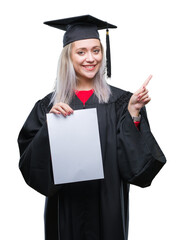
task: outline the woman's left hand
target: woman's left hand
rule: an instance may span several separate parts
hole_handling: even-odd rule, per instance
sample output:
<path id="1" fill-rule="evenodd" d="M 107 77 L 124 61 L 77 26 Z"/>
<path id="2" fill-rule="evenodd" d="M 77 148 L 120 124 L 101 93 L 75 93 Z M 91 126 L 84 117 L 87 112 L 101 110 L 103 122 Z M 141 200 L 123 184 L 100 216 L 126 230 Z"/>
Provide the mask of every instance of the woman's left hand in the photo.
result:
<path id="1" fill-rule="evenodd" d="M 128 110 L 130 114 L 132 117 L 136 117 L 138 116 L 141 109 L 143 107 L 148 103 L 149 103 L 151 99 L 148 94 L 148 89 L 147 91 L 146 87 L 151 79 L 152 77 L 152 75 L 150 75 L 143 84 L 140 89 L 135 92 L 132 96 L 129 101 L 128 108 Z"/>

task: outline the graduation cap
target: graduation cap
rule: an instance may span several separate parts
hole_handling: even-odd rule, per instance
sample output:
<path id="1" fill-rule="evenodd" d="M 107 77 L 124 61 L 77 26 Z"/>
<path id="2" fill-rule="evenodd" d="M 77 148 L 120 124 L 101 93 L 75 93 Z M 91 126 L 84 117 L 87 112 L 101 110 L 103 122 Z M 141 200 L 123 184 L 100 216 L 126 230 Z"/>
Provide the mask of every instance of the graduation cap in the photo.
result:
<path id="1" fill-rule="evenodd" d="M 79 40 L 95 38 L 96 39 L 100 39 L 99 36 L 98 30 L 106 29 L 106 48 L 107 68 L 107 76 L 111 78 L 111 66 L 110 49 L 109 32 L 108 28 L 117 28 L 117 26 L 110 24 L 107 22 L 96 18 L 90 15 L 82 15 L 84 16 L 80 16 L 69 18 L 61 19 L 50 21 L 44 22 L 44 24 L 66 31 L 63 38 L 63 47 L 72 42 Z"/>

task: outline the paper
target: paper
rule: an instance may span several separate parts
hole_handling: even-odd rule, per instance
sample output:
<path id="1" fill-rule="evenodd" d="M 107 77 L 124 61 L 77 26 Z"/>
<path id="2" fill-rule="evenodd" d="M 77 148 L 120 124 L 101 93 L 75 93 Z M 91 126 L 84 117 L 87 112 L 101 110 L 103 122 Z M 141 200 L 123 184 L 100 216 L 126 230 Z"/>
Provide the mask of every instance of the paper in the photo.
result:
<path id="1" fill-rule="evenodd" d="M 97 112 L 96 108 L 90 108 L 92 109 L 76 110 L 70 116 L 64 117 L 63 115 L 59 115 L 51 113 L 47 114 L 47 120 L 51 153 L 52 165 L 53 169 L 54 183 L 58 184 L 98 179 L 104 178 L 103 169 L 101 150 L 97 116 Z"/>

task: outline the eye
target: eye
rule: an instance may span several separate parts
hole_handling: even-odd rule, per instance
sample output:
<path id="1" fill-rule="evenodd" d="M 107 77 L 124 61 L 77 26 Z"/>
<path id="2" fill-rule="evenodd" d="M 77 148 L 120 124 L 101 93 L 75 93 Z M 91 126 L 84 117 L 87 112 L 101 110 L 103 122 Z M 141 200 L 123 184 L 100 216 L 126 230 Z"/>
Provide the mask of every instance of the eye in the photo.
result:
<path id="1" fill-rule="evenodd" d="M 92 51 L 96 54 L 98 54 L 100 51 L 100 49 L 95 49 Z"/>
<path id="2" fill-rule="evenodd" d="M 78 51 L 77 54 L 81 56 L 82 56 L 86 53 L 83 51 Z"/>

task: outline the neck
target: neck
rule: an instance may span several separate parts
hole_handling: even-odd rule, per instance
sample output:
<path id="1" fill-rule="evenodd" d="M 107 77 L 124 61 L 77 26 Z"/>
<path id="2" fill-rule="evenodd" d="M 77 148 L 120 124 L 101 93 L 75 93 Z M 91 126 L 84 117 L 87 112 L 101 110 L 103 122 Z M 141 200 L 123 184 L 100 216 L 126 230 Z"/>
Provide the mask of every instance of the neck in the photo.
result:
<path id="1" fill-rule="evenodd" d="M 85 79 L 85 81 L 81 79 L 78 79 L 77 84 L 76 90 L 80 91 L 83 90 L 90 90 L 94 88 L 93 79 L 89 79 L 87 82 Z"/>

